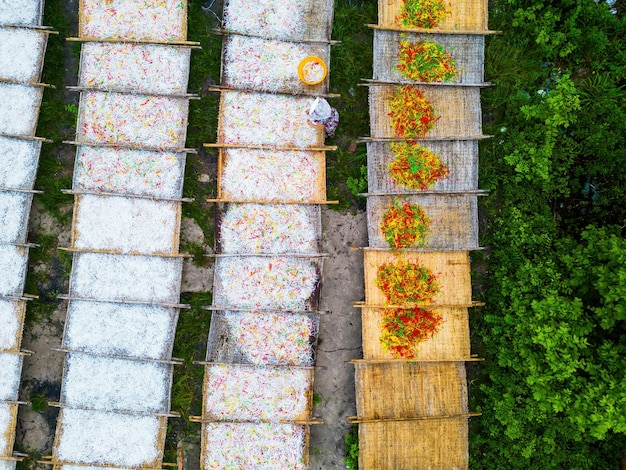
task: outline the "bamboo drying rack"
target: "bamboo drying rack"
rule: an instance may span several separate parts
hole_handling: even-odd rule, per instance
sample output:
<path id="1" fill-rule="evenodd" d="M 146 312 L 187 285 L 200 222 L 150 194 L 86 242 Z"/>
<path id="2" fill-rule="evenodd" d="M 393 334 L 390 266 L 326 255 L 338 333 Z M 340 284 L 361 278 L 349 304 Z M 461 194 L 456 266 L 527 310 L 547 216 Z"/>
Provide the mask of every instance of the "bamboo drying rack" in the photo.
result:
<path id="1" fill-rule="evenodd" d="M 106 249 L 101 249 L 94 246 L 85 246 L 79 249 L 76 248 L 76 243 L 81 240 L 81 234 L 77 228 L 77 224 L 82 211 L 81 204 L 85 195 L 81 194 L 76 194 L 74 202 L 73 216 L 71 228 L 70 250 L 77 251 L 85 251 L 106 253 L 115 254 L 126 254 L 121 248 L 113 246 Z M 180 234 L 182 214 L 182 203 L 170 201 L 159 201 L 160 203 L 173 205 L 175 209 L 174 213 L 175 223 L 174 232 L 171 236 L 171 242 L 169 246 L 166 250 L 150 251 L 134 251 L 127 254 L 155 256 L 153 255 L 164 256 L 175 256 L 179 255 Z M 125 196 L 109 196 L 99 195 L 95 197 L 114 197 L 118 198 L 131 199 Z"/>
<path id="2" fill-rule="evenodd" d="M 208 202 L 230 202 L 249 203 L 272 204 L 337 204 L 339 201 L 328 201 L 326 198 L 326 156 L 324 150 L 308 150 L 312 155 L 317 163 L 317 167 L 316 171 L 317 175 L 314 197 L 310 199 L 294 200 L 287 200 L 283 198 L 275 197 L 269 197 L 265 199 L 237 199 L 223 190 L 224 176 L 225 166 L 229 165 L 229 155 L 231 148 L 219 148 L 218 154 L 217 173 L 217 197 L 208 199 Z M 283 151 L 281 150 L 261 150 L 251 147 L 243 147 L 254 152 L 272 153 Z"/>

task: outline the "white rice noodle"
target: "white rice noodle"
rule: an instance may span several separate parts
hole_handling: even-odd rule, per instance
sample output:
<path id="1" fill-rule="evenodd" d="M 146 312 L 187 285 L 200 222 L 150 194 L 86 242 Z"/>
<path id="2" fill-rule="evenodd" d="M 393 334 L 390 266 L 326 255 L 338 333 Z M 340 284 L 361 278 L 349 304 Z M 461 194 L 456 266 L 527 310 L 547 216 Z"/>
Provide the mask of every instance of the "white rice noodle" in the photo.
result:
<path id="1" fill-rule="evenodd" d="M 60 465 L 60 469 L 63 470 L 109 470 L 112 468 L 110 467 L 88 466 L 82 465 L 84 466 L 74 465 Z M 132 470 L 134 469 L 119 467 L 115 467 L 115 470 Z"/>
<path id="2" fill-rule="evenodd" d="M 26 243 L 28 216 L 32 197 L 30 193 L 2 191 L 0 191 L 0 243 Z"/>
<path id="3" fill-rule="evenodd" d="M 290 151 L 246 149 L 228 149 L 224 150 L 226 157 L 220 182 L 223 197 L 232 200 L 250 200 L 302 202 L 307 202 L 316 198 L 319 174 L 323 171 L 315 153 L 307 151 Z"/>
<path id="4" fill-rule="evenodd" d="M 98 144 L 103 143 L 162 149 L 183 148 L 185 143 L 188 106 L 188 99 L 163 96 L 139 95 L 92 91 L 82 93 L 79 111 L 79 122 L 80 126 L 77 130 L 77 141 Z"/>
<path id="5" fill-rule="evenodd" d="M 225 257 L 217 259 L 215 270 L 216 275 L 215 296 L 215 304 L 240 308 L 279 308 L 306 309 L 307 301 L 313 294 L 317 285 L 316 265 L 307 259 L 288 257 Z"/>
<path id="6" fill-rule="evenodd" d="M 156 439 L 163 421 L 157 417 L 153 416 L 64 408 L 61 413 L 57 430 L 60 436 L 56 452 L 58 460 L 80 464 L 124 466 L 129 467 L 148 466 L 160 458 L 160 446 Z"/>
<path id="7" fill-rule="evenodd" d="M 10 25 L 39 26 L 41 23 L 41 15 L 43 8 L 43 0 L 20 0 L 6 1 L 0 1 L 0 25 Z"/>
<path id="8" fill-rule="evenodd" d="M 46 33 L 25 28 L 0 28 L 0 78 L 26 83 L 32 83 L 40 81 L 41 70 L 47 37 Z"/>
<path id="9" fill-rule="evenodd" d="M 287 313 L 225 311 L 223 317 L 228 327 L 228 336 L 237 345 L 238 349 L 251 364 L 271 364 L 301 366 L 310 366 L 314 365 L 313 349 L 311 340 L 318 335 L 319 326 L 318 322 L 306 315 Z"/>
<path id="10" fill-rule="evenodd" d="M 90 191 L 107 192 L 132 195 L 142 195 L 165 198 L 178 198 L 182 196 L 182 184 L 184 172 L 185 154 L 160 151 L 151 151 L 104 147 L 78 146 L 77 157 L 74 172 L 74 185 L 75 189 Z"/>
<path id="11" fill-rule="evenodd" d="M 222 251 L 226 253 L 315 253 L 317 249 L 317 229 L 309 206 L 293 205 L 235 204 L 230 203 L 222 218 L 220 230 L 220 238 Z"/>
<path id="12" fill-rule="evenodd" d="M 300 96 L 280 95 L 229 91 L 222 93 L 221 138 L 224 143 L 230 144 L 253 145 L 262 145 L 282 147 L 301 148 L 320 146 L 320 132 L 309 124 L 307 114 L 313 99 Z"/>
<path id="13" fill-rule="evenodd" d="M 68 309 L 64 341 L 64 346 L 71 349 L 103 354 L 146 358 L 151 359 L 166 359 L 171 353 L 171 345 L 174 339 L 175 321 L 174 309 L 150 305 L 79 301 L 71 301 Z"/>
<path id="14" fill-rule="evenodd" d="M 305 470 L 304 458 L 306 431 L 304 426 L 287 424 L 265 423 L 205 423 L 203 433 L 206 442 L 206 452 L 204 457 L 205 469 L 244 469 L 267 470 L 286 469 Z"/>
<path id="15" fill-rule="evenodd" d="M 0 133 L 11 135 L 34 135 L 36 128 L 40 103 L 42 98 L 43 89 L 40 87 L 9 83 L 0 83 Z"/>
<path id="16" fill-rule="evenodd" d="M 19 354 L 7 353 L 0 353 L 0 401 L 14 401 L 18 399 L 19 384 L 23 360 L 23 356 Z"/>
<path id="17" fill-rule="evenodd" d="M 75 233 L 74 248 L 90 250 L 113 250 L 125 253 L 158 254 L 171 254 L 178 250 L 178 237 L 174 235 L 178 228 L 180 202 L 158 201 L 147 199 L 90 195 L 83 195 L 79 197 L 75 215 Z M 0 205 L 0 218 L 2 213 Z"/>
<path id="18" fill-rule="evenodd" d="M 33 186 L 37 169 L 41 142 L 35 141 L 25 140 L 2 136 L 0 136 L 0 187 L 10 189 L 31 189 Z"/>
<path id="19" fill-rule="evenodd" d="M 72 407 L 78 407 L 109 411 L 125 411 L 159 413 L 169 412 L 168 402 L 171 373 L 171 367 L 166 364 L 125 359 L 100 357 L 82 353 L 69 353 L 66 357 L 66 368 L 61 399 L 63 403 Z"/>
<path id="20" fill-rule="evenodd" d="M 14 404 L 0 402 L 0 456 L 8 456 L 12 454 L 13 450 L 12 446 L 13 442 L 12 436 L 14 436 L 16 423 L 13 417 L 12 411 L 15 406 Z M 0 460 L 0 465 L 2 461 Z"/>
<path id="21" fill-rule="evenodd" d="M 21 296 L 23 293 L 28 257 L 28 252 L 27 248 L 13 245 L 0 245 L 0 280 L 0 296 Z"/>
<path id="22" fill-rule="evenodd" d="M 5 350 L 12 350 L 18 347 L 18 338 L 22 328 L 22 308 L 21 301 L 17 301 L 0 298 L 0 351 Z"/>
<path id="23" fill-rule="evenodd" d="M 186 40 L 186 1 L 179 0 L 79 0 L 83 15 L 83 20 L 80 25 L 80 34 L 85 37 L 102 39 L 115 38 L 127 40 L 146 40 L 165 41 Z"/>
<path id="24" fill-rule="evenodd" d="M 223 84 L 237 89 L 259 90 L 273 92 L 297 92 L 301 90 L 303 85 L 298 76 L 298 65 L 306 57 L 319 54 L 319 47 L 306 44 L 262 39 L 236 35 L 228 36 L 223 59 L 224 79 Z"/>
<path id="25" fill-rule="evenodd" d="M 274 422 L 282 420 L 291 420 L 302 419 L 307 413 L 311 391 L 310 370 L 306 369 L 277 366 L 246 366 L 222 364 L 218 364 L 205 367 L 206 392 L 204 402 L 206 416 L 218 420 L 236 420 L 249 421 L 268 420 Z"/>
<path id="26" fill-rule="evenodd" d="M 178 303 L 182 271 L 182 260 L 178 258 L 173 258 L 107 254 L 95 253 L 75 253 L 70 286 L 72 295 L 84 298 L 115 301 L 139 301 L 157 303 Z"/>
<path id="27" fill-rule="evenodd" d="M 299 39 L 303 39 L 306 31 L 307 12 L 312 8 L 310 0 L 296 0 L 292 1 L 274 0 L 229 0 L 224 9 L 224 27 L 229 30 L 266 37 L 277 37 Z"/>
<path id="28" fill-rule="evenodd" d="M 185 47 L 129 43 L 84 43 L 82 49 L 79 82 L 80 86 L 117 91 L 132 91 L 136 93 L 157 94 L 186 94 L 190 62 L 190 49 Z"/>
<path id="29" fill-rule="evenodd" d="M 0 459 L 0 470 L 15 470 L 16 468 L 16 460 L 4 460 Z"/>

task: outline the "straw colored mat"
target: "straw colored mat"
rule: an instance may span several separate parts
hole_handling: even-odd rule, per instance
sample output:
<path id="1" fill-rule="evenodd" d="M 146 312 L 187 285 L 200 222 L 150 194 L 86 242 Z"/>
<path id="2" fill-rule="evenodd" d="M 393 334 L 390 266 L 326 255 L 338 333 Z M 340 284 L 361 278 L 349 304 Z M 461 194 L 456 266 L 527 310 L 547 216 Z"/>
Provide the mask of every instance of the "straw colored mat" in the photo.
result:
<path id="1" fill-rule="evenodd" d="M 435 310 L 443 317 L 443 322 L 438 332 L 430 339 L 419 344 L 418 349 L 418 360 L 424 360 L 435 361 L 462 360 L 470 357 L 469 321 L 467 308 L 439 308 Z M 380 339 L 382 331 L 381 324 L 384 310 L 368 307 L 362 307 L 362 338 L 363 356 L 364 360 L 395 359 L 392 354 L 386 351 Z"/>
<path id="2" fill-rule="evenodd" d="M 438 278 L 440 285 L 440 292 L 432 300 L 432 305 L 453 306 L 468 306 L 471 302 L 471 284 L 469 258 L 468 252 L 418 253 L 379 251 L 364 249 L 365 293 L 365 298 L 367 306 L 381 306 L 389 303 L 384 294 L 376 285 L 377 269 L 384 264 L 401 260 L 420 264 L 429 268 Z"/>
<path id="3" fill-rule="evenodd" d="M 459 141 L 424 141 L 419 143 L 439 155 L 440 160 L 449 167 L 450 173 L 447 177 L 438 181 L 431 189 L 435 191 L 457 191 L 476 190 L 478 186 L 478 142 L 474 140 L 463 140 Z M 368 184 L 370 193 L 390 193 L 413 192 L 416 190 L 397 185 L 389 175 L 388 165 L 395 159 L 392 150 L 392 142 L 368 142 L 367 146 L 368 164 Z"/>
<path id="4" fill-rule="evenodd" d="M 449 4 L 450 13 L 448 17 L 440 22 L 436 29 L 447 30 L 476 31 L 477 32 L 488 30 L 487 21 L 488 17 L 487 2 L 483 0 L 461 0 L 453 2 L 444 2 L 445 6 Z M 395 18 L 401 13 L 404 0 L 378 0 L 378 17 L 379 25 L 391 27 L 401 27 Z"/>
<path id="5" fill-rule="evenodd" d="M 450 416 L 467 414 L 467 386 L 464 362 L 428 363 L 402 362 L 391 362 L 389 363 L 355 363 L 355 379 L 357 394 L 356 405 L 358 420 L 393 419 Z"/>
<path id="6" fill-rule="evenodd" d="M 407 82 L 406 78 L 397 70 L 400 40 L 408 40 L 414 43 L 418 40 L 427 41 L 433 41 L 441 45 L 452 54 L 459 77 L 454 83 L 467 84 L 481 84 L 484 79 L 484 36 L 478 35 L 454 35 L 403 33 L 396 31 L 374 30 L 374 40 L 373 75 L 374 80 L 401 82 Z"/>
<path id="7" fill-rule="evenodd" d="M 482 118 L 480 100 L 480 87 L 454 87 L 431 85 L 415 85 L 433 105 L 435 112 L 440 118 L 426 135 L 425 139 L 452 138 L 474 138 L 482 134 Z M 390 116 L 389 100 L 392 95 L 399 87 L 394 85 L 370 85 L 369 90 L 370 128 L 372 138 L 397 138 Z"/>
<path id="8" fill-rule="evenodd" d="M 424 196 L 416 195 L 399 197 L 387 196 L 368 196 L 367 201 L 367 213 L 369 246 L 379 248 L 390 248 L 384 234 L 381 229 L 381 224 L 387 212 L 394 204 L 398 205 L 407 202 L 422 208 L 430 221 L 430 225 L 427 235 L 425 247 L 414 247 L 416 251 L 447 251 L 470 250 L 478 248 L 478 223 L 477 196 Z"/>
<path id="9" fill-rule="evenodd" d="M 468 445 L 468 418 L 451 418 L 408 421 L 364 423 L 359 424 L 359 468 L 366 470 L 464 470 L 468 469 L 469 450 Z"/>

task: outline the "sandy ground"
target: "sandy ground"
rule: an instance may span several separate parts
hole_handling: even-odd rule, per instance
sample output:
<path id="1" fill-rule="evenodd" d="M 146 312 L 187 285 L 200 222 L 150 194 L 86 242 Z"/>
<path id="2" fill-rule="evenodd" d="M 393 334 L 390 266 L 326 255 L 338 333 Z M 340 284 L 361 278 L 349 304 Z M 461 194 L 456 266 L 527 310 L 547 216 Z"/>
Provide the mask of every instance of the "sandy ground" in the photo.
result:
<path id="1" fill-rule="evenodd" d="M 365 212 L 354 215 L 338 213 L 325 208 L 322 213 L 323 237 L 323 250 L 332 256 L 324 261 L 322 297 L 322 308 L 330 312 L 322 316 L 315 377 L 315 391 L 322 399 L 315 409 L 315 415 L 325 421 L 323 425 L 312 426 L 310 446 L 310 470 L 324 470 L 344 468 L 344 444 L 343 437 L 348 431 L 347 417 L 356 415 L 354 384 L 354 367 L 346 361 L 362 357 L 361 342 L 361 324 L 360 311 L 352 307 L 351 302 L 364 299 L 362 251 L 351 251 L 351 247 L 362 247 L 368 244 Z"/>

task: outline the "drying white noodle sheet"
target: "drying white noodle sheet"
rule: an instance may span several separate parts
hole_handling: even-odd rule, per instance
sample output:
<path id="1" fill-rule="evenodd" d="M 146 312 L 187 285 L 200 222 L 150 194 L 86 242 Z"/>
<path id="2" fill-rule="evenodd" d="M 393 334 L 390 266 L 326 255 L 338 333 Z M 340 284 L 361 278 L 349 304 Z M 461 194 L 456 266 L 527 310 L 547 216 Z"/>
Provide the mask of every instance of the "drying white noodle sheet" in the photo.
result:
<path id="1" fill-rule="evenodd" d="M 43 8 L 43 0 L 16 0 L 8 1 L 4 0 L 0 2 L 0 25 L 23 25 L 36 26 L 40 25 L 41 17 L 41 12 Z"/>
<path id="2" fill-rule="evenodd" d="M 224 10 L 224 25 L 225 29 L 248 34 L 266 37 L 276 37 L 298 39 L 303 39 L 307 28 L 306 16 L 311 7 L 311 0 L 295 0 L 291 1 L 277 0 L 229 0 L 226 4 Z"/>
<path id="3" fill-rule="evenodd" d="M 206 392 L 204 402 L 206 416 L 216 420 L 236 420 L 249 421 L 268 420 L 274 422 L 282 420 L 294 420 L 304 418 L 307 413 L 311 388 L 310 370 L 280 366 L 248 366 L 218 364 L 205 367 Z"/>
<path id="4" fill-rule="evenodd" d="M 0 401 L 17 400 L 18 396 L 19 384 L 21 372 L 23 356 L 19 354 L 7 353 L 0 353 Z"/>
<path id="5" fill-rule="evenodd" d="M 97 144 L 103 143 L 163 149 L 184 148 L 185 141 L 188 107 L 188 98 L 126 94 L 120 93 L 91 91 L 82 93 L 79 111 L 79 122 L 80 126 L 77 130 L 77 140 Z"/>
<path id="6" fill-rule="evenodd" d="M 137 357 L 142 357 L 150 359 L 165 359 L 171 348 L 174 337 L 175 321 L 173 314 L 174 309 L 150 305 L 79 301 L 71 301 L 68 309 L 64 341 L 64 346 L 68 348 L 102 354 Z"/>
<path id="7" fill-rule="evenodd" d="M 42 88 L 18 84 L 6 83 L 0 83 L 0 133 L 11 135 L 34 135 L 37 122 L 39 107 L 42 96 Z"/>
<path id="8" fill-rule="evenodd" d="M 27 225 L 28 221 L 27 214 L 30 207 L 31 197 L 29 193 L 18 192 L 0 191 L 0 243 L 25 243 L 26 239 Z"/>
<path id="9" fill-rule="evenodd" d="M 59 417 L 57 432 L 61 434 L 56 450 L 56 456 L 58 460 L 71 462 L 79 464 L 108 465 L 131 467 L 147 466 L 155 461 L 159 456 L 159 450 L 157 446 L 157 439 L 160 423 L 159 417 L 126 413 L 118 413 L 64 408 Z"/>
<path id="10" fill-rule="evenodd" d="M 155 151 L 105 147 L 78 146 L 74 174 L 74 188 L 89 191 L 134 195 L 141 195 L 165 198 L 180 198 L 182 194 L 182 184 L 184 172 L 185 154 L 162 151 Z"/>
<path id="11" fill-rule="evenodd" d="M 39 77 L 41 73 L 41 68 L 47 37 L 48 34 L 25 28 L 4 28 L 0 27 L 0 78 L 26 83 L 33 83 L 39 81 Z"/>
<path id="12" fill-rule="evenodd" d="M 101 39 L 116 38 L 127 40 L 144 40 L 163 41 L 184 40 L 186 36 L 186 1 L 180 0 L 80 0 L 83 21 L 81 22 L 82 36 Z"/>
<path id="13" fill-rule="evenodd" d="M 122 43 L 93 43 L 84 43 L 81 52 L 81 63 L 79 81 L 79 86 L 116 91 L 131 90 L 135 93 L 158 94 L 186 94 L 189 71 L 190 59 L 190 49 L 178 47 L 152 44 Z"/>
<path id="14" fill-rule="evenodd" d="M 203 431 L 206 444 L 206 452 L 204 456 L 205 468 L 210 469 L 240 469 L 273 470 L 281 469 L 302 470 L 306 468 L 304 462 L 305 440 L 306 433 L 304 426 L 272 423 L 205 423 Z"/>
<path id="15" fill-rule="evenodd" d="M 215 268 L 216 277 L 215 296 L 215 304 L 237 308 L 281 308 L 304 309 L 308 300 L 314 292 L 317 284 L 317 277 L 316 266 L 309 259 L 272 257 L 224 257 L 217 260 Z"/>
<path id="16" fill-rule="evenodd" d="M 100 357 L 82 353 L 69 353 L 66 357 L 66 370 L 63 383 L 62 400 L 67 406 L 95 409 L 105 411 L 125 411 L 159 413 L 169 412 L 167 402 L 171 374 L 169 365 L 161 363 L 145 362 L 127 359 Z M 148 337 L 143 341 L 150 341 Z"/>
<path id="17" fill-rule="evenodd" d="M 0 187 L 10 189 L 30 189 L 33 185 L 37 169 L 41 143 L 36 141 L 26 140 L 0 136 Z"/>
<path id="18" fill-rule="evenodd" d="M 178 224 L 180 203 L 167 201 L 155 201 L 147 199 L 90 195 L 84 195 L 79 198 L 74 220 L 76 236 L 74 242 L 75 248 L 91 250 L 112 250 L 124 253 L 159 254 L 170 254 L 178 249 L 178 241 L 174 236 Z"/>
<path id="19" fill-rule="evenodd" d="M 220 239 L 223 252 L 228 253 L 315 253 L 317 249 L 317 234 L 310 206 L 294 205 L 236 204 L 230 204 L 223 214 L 220 229 Z"/>
<path id="20" fill-rule="evenodd" d="M 229 144 L 254 145 L 261 145 L 296 148 L 306 148 L 319 146 L 320 131 L 308 124 L 307 115 L 312 99 L 300 96 L 278 95 L 267 93 L 253 93 L 230 91 L 221 93 L 222 106 L 221 129 L 223 142 Z"/>
<path id="21" fill-rule="evenodd" d="M 12 245 L 0 245 L 0 274 L 0 296 L 8 296 L 10 295 L 19 296 L 23 294 L 23 290 L 28 258 L 28 253 L 26 248 Z"/>
<path id="22" fill-rule="evenodd" d="M 149 257 L 145 256 L 115 255 L 95 253 L 77 253 L 74 257 L 71 282 L 71 295 L 83 298 L 116 301 L 138 301 L 158 303 L 178 303 L 182 269 L 181 258 Z"/>
<path id="23" fill-rule="evenodd" d="M 275 92 L 290 92 L 295 93 L 301 90 L 303 85 L 298 76 L 298 66 L 301 61 L 309 56 L 318 54 L 319 48 L 306 44 L 263 39 L 236 35 L 226 37 L 227 43 L 224 51 L 223 64 L 225 80 L 223 84 L 236 89 L 242 89 Z"/>
<path id="24" fill-rule="evenodd" d="M 17 346 L 16 341 L 18 333 L 22 327 L 21 322 L 21 308 L 19 302 L 7 299 L 0 298 L 0 350 L 7 350 L 15 348 Z"/>
<path id="25" fill-rule="evenodd" d="M 0 402 L 0 456 L 11 455 L 13 450 L 9 445 L 10 444 L 8 436 L 15 433 L 15 426 L 16 424 L 12 418 L 12 410 L 13 406 L 12 404 Z"/>

